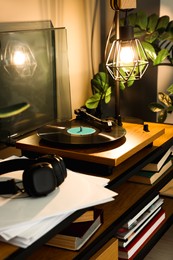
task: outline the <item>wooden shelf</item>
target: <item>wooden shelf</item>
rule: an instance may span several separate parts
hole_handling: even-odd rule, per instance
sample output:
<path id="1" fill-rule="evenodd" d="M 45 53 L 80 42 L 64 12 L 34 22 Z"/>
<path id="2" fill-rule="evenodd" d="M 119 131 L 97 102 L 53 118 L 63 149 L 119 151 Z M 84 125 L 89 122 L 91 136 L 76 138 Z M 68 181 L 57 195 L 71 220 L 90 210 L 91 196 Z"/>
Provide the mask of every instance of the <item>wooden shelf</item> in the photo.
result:
<path id="1" fill-rule="evenodd" d="M 120 194 L 118 195 L 113 202 L 107 203 L 99 206 L 104 210 L 104 223 L 94 235 L 88 242 L 79 252 L 75 252 L 67 250 L 52 247 L 44 245 L 33 253 L 30 257 L 26 258 L 30 260 L 41 258 L 42 260 L 46 260 L 49 256 L 52 259 L 56 259 L 56 256 L 63 260 L 68 259 L 89 259 L 92 248 L 97 250 L 101 247 L 108 241 L 114 237 L 115 237 L 116 231 L 128 219 L 134 215 L 143 207 L 142 203 L 139 204 L 139 201 L 146 204 L 145 198 L 147 194 L 149 201 L 156 195 L 154 191 L 152 186 L 148 185 L 138 184 L 128 182 L 123 184 L 115 190 Z M 173 215 L 173 211 L 172 204 L 173 200 L 169 198 L 165 198 L 164 208 L 166 211 L 166 219 L 162 226 L 164 226 L 167 220 Z M 145 242 L 144 246 L 147 244 Z"/>
<path id="2" fill-rule="evenodd" d="M 141 209 L 146 205 L 173 176 L 173 172 L 172 168 L 153 185 L 147 185 L 128 182 L 129 176 L 133 175 L 135 171 L 146 163 L 150 161 L 162 151 L 167 149 L 173 143 L 172 134 L 173 127 L 171 125 L 155 124 L 150 124 L 149 129 L 154 125 L 154 129 L 158 128 L 159 129 L 157 133 L 159 138 L 153 140 L 153 146 L 147 146 L 150 142 L 145 146 L 139 149 L 139 151 L 128 157 L 125 156 L 124 161 L 113 168 L 112 174 L 109 176 L 110 180 L 109 188 L 115 191 L 119 194 L 114 201 L 97 206 L 98 208 L 102 208 L 104 212 L 104 223 L 92 237 L 79 251 L 75 252 L 67 250 L 55 248 L 49 246 L 43 245 L 49 238 L 66 226 L 84 211 L 78 211 L 56 227 L 43 237 L 26 249 L 22 249 L 2 243 L 0 243 L 1 247 L 0 258 L 4 259 L 6 255 L 8 259 L 39 259 L 46 260 L 51 258 L 53 260 L 58 258 L 62 260 L 71 259 L 88 259 L 99 252 L 103 253 L 101 249 L 108 244 L 108 248 L 115 244 L 116 246 L 115 236 L 117 229 L 130 218 L 134 216 Z M 164 207 L 166 211 L 166 219 L 159 230 L 157 230 L 150 240 L 146 242 L 139 254 L 136 257 L 136 259 L 142 259 L 143 257 L 165 231 L 171 223 L 173 214 L 172 199 L 169 198 L 165 198 Z M 36 138 L 39 149 L 36 149 L 36 145 L 34 144 L 35 136 L 31 136 L 18 142 L 18 147 L 19 148 L 29 151 L 29 145 L 31 148 L 31 152 L 40 152 L 40 144 Z M 92 151 L 87 150 L 86 153 L 89 159 L 93 153 L 95 158 L 102 158 L 104 151 L 100 151 L 96 154 Z M 41 145 L 41 153 L 46 151 L 49 152 L 46 147 Z M 164 129 L 165 133 L 160 136 L 160 130 L 162 133 Z M 25 139 L 28 144 L 23 144 Z M 118 148 L 113 147 L 113 151 Z M 83 159 L 83 155 L 79 158 Z M 115 163 L 115 155 L 113 160 Z M 113 241 L 111 245 L 109 241 Z M 1 151 L 0 154 L 2 156 Z"/>

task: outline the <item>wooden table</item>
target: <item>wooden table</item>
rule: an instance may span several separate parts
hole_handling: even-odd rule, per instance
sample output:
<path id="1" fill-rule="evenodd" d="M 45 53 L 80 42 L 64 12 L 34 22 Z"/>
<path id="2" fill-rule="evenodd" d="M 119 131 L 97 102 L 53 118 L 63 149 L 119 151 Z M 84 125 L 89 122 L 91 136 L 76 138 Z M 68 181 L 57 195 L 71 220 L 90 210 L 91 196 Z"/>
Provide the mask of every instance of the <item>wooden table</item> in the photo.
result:
<path id="1" fill-rule="evenodd" d="M 113 145 L 95 148 L 79 149 L 66 149 L 54 147 L 50 147 L 42 143 L 37 135 L 34 134 L 18 141 L 16 145 L 18 149 L 39 153 L 57 153 L 63 156 L 81 159 L 81 160 L 102 163 L 107 163 L 115 168 L 109 177 L 111 181 L 109 187 L 119 194 L 114 201 L 97 206 L 104 210 L 104 223 L 94 235 L 79 252 L 75 252 L 41 245 L 45 243 L 49 237 L 56 233 L 55 229 L 25 250 L 4 243 L 0 243 L 1 248 L 0 253 L 0 259 L 11 256 L 9 259 L 41 259 L 45 260 L 52 259 L 76 259 L 89 259 L 89 255 L 94 255 L 114 238 L 117 229 L 128 219 L 136 214 L 146 203 L 152 199 L 155 195 L 173 176 L 173 172 L 168 173 L 157 183 L 152 186 L 133 183 L 128 182 L 128 177 L 133 174 L 134 170 L 144 164 L 157 153 L 163 149 L 166 150 L 168 145 L 173 144 L 172 138 L 173 136 L 173 126 L 161 124 L 149 123 L 149 128 L 150 132 L 143 132 L 143 125 L 129 124 L 123 124 L 127 131 L 124 143 L 117 145 Z M 173 200 L 169 198 L 165 200 L 164 207 L 166 211 L 166 219 L 161 227 L 145 244 L 141 249 L 142 255 L 139 259 L 143 259 L 143 257 L 147 251 L 163 233 L 165 229 L 169 226 L 172 221 L 173 211 Z M 117 186 L 117 181 L 123 179 L 124 181 Z M 152 146 L 148 145 L 152 143 L 154 144 Z M 147 161 L 143 159 L 147 157 Z M 79 211 L 77 215 L 81 214 Z M 123 149 L 125 154 L 123 155 Z M 112 259 L 108 257 L 107 259 Z"/>

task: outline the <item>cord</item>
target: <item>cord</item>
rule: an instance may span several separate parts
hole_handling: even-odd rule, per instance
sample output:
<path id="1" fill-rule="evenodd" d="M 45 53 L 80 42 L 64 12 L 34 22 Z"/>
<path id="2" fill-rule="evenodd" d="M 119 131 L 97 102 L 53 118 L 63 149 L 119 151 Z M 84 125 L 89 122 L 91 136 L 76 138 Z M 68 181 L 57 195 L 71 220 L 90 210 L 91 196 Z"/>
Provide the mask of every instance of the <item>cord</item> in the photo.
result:
<path id="1" fill-rule="evenodd" d="M 120 10 L 120 9 L 117 3 L 117 0 L 110 0 L 110 5 L 113 10 Z"/>

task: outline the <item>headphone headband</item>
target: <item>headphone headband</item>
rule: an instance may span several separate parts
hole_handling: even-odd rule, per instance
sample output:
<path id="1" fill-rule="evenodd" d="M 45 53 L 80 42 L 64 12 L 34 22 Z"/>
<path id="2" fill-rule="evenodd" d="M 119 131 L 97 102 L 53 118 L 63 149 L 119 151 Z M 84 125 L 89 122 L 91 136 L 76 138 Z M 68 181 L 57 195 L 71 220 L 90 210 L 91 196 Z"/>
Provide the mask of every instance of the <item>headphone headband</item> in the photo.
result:
<path id="1" fill-rule="evenodd" d="M 36 163 L 36 159 L 30 159 L 25 158 L 21 159 L 16 159 L 8 160 L 1 162 L 0 163 L 0 175 L 10 172 L 14 171 L 23 170 L 27 169 L 31 164 Z"/>

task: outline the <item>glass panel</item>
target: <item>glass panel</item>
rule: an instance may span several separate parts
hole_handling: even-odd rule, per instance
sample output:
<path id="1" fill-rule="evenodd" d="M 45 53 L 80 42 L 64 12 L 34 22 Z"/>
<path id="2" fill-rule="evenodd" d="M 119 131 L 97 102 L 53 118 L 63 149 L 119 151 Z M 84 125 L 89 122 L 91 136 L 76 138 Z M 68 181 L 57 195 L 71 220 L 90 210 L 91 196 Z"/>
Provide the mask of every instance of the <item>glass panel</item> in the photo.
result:
<path id="1" fill-rule="evenodd" d="M 49 20 L 43 20 L 41 21 L 32 21 L 16 22 L 8 22 L 0 23 L 0 32 L 8 32 L 13 31 L 13 32 L 21 30 L 31 30 L 40 29 L 53 28 L 52 22 Z"/>
<path id="2" fill-rule="evenodd" d="M 69 76 L 67 51 L 66 28 L 49 28 L 39 29 L 39 25 L 38 21 L 34 30 L 23 30 L 24 26 L 20 31 L 5 31 L 0 33 L 0 56 L 1 58 L 0 69 L 0 125 L 1 141 L 11 136 L 19 136 L 28 132 L 34 130 L 47 123 L 55 119 L 61 121 L 71 119 L 71 108 Z M 45 27 L 52 24 L 48 22 L 41 26 Z M 16 111 L 16 113 L 12 113 L 12 108 Z M 17 26 L 18 30 L 21 26 Z"/>

